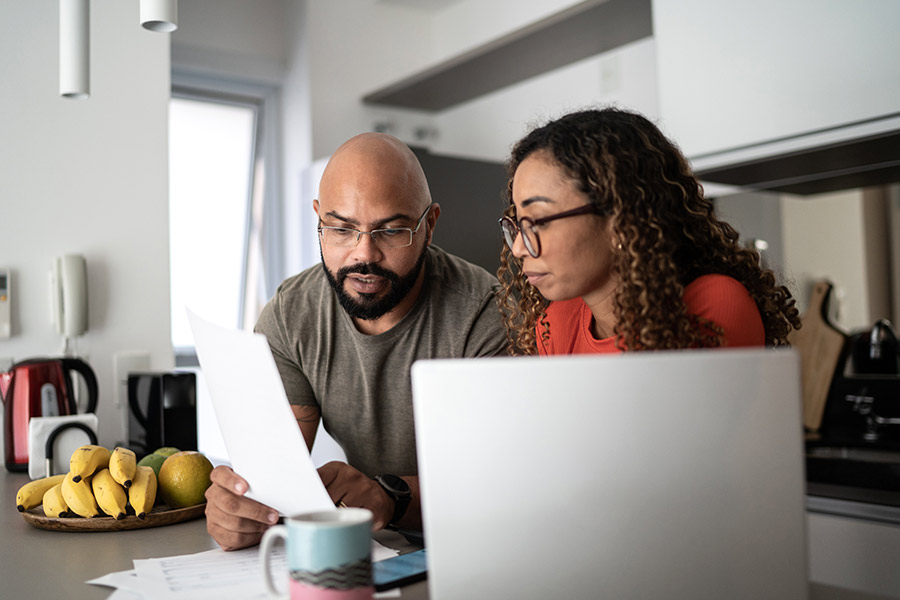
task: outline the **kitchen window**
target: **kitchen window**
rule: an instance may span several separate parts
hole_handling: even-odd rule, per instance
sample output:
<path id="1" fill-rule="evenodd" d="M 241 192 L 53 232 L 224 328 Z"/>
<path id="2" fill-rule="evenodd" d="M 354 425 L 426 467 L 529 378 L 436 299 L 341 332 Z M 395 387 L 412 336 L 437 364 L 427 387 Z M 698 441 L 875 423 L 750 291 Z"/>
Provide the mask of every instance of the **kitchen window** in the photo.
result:
<path id="1" fill-rule="evenodd" d="M 271 292 L 271 285 L 279 272 L 278 205 L 275 199 L 275 121 L 271 91 L 231 82 L 202 80 L 174 75 L 170 105 L 169 146 L 170 199 L 169 203 L 171 332 L 177 367 L 196 365 L 193 337 L 186 316 L 186 308 L 219 325 L 230 328 L 251 329 Z"/>

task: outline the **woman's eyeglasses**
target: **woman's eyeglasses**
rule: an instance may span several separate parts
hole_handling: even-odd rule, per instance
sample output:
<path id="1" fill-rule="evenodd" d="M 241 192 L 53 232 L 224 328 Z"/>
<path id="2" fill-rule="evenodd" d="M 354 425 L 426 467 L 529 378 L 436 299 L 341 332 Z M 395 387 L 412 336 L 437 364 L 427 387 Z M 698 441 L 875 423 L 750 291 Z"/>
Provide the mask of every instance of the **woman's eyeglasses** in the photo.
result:
<path id="1" fill-rule="evenodd" d="M 517 222 L 507 215 L 498 220 L 505 240 L 511 250 L 517 237 L 520 232 L 523 237 L 523 242 L 526 249 L 533 258 L 538 258 L 541 253 L 540 239 L 535 228 L 555 220 L 570 217 L 587 214 L 604 214 L 595 204 L 591 203 L 575 209 L 536 219 L 524 217 Z"/>

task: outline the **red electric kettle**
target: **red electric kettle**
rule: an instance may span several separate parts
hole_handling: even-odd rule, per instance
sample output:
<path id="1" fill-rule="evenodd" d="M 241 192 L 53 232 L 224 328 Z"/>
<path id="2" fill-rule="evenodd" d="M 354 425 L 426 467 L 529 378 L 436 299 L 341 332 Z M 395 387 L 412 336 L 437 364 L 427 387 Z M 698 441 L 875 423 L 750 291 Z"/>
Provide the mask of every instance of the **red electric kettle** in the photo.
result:
<path id="1" fill-rule="evenodd" d="M 87 363 L 77 358 L 43 359 L 28 359 L 15 364 L 8 372 L 0 373 L 0 392 L 4 405 L 4 432 L 5 462 L 7 470 L 15 472 L 28 471 L 29 455 L 28 443 L 29 431 L 29 422 L 32 417 L 69 415 L 78 413 L 70 371 L 75 371 L 83 377 L 87 387 L 88 395 L 85 412 L 95 412 L 98 395 L 98 386 L 95 373 Z"/>

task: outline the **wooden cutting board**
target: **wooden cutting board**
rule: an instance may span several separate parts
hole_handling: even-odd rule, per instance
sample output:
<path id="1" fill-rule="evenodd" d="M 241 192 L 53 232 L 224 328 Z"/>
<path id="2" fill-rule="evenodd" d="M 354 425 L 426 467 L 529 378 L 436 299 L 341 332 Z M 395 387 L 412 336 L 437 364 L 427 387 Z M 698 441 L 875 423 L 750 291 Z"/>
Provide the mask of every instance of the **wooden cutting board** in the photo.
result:
<path id="1" fill-rule="evenodd" d="M 801 356 L 801 382 L 803 405 L 803 423 L 806 430 L 817 431 L 820 427 L 831 382 L 838 365 L 842 350 L 847 340 L 847 336 L 828 321 L 827 317 L 831 291 L 833 287 L 831 283 L 823 280 L 814 284 L 807 312 L 801 317 L 802 327 L 789 335 L 788 340 Z"/>

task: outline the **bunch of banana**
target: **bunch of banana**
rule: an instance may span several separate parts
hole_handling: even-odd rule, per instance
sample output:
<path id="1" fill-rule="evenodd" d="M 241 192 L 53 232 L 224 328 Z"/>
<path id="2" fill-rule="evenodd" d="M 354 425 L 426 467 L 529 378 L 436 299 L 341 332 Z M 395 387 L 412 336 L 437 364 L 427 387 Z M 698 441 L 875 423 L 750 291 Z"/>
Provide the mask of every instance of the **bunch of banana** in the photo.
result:
<path id="1" fill-rule="evenodd" d="M 44 496 L 47 491 L 63 481 L 64 475 L 57 475 L 32 481 L 22 486 L 18 491 L 16 497 L 17 511 L 23 512 L 41 504 Z"/>
<path id="2" fill-rule="evenodd" d="M 99 515 L 100 510 L 95 498 L 90 481 L 91 477 L 85 478 L 81 478 L 77 481 L 74 480 L 75 475 L 70 471 L 64 478 L 61 485 L 61 492 L 70 512 L 82 517 L 89 518 Z"/>
<path id="3" fill-rule="evenodd" d="M 46 491 L 42 499 L 43 510 L 46 516 L 55 518 L 60 517 L 66 517 L 69 515 L 68 506 L 62 495 L 61 486 L 60 482 Z"/>
<path id="4" fill-rule="evenodd" d="M 125 488 L 130 487 L 135 476 L 136 468 L 136 455 L 132 450 L 121 447 L 116 447 L 109 457 L 109 470 L 114 480 Z"/>
<path id="5" fill-rule="evenodd" d="M 90 476 L 97 471 L 108 467 L 110 459 L 110 451 L 104 447 L 95 445 L 85 445 L 76 449 L 70 457 L 70 471 L 73 482 L 77 483 L 83 479 Z"/>
<path id="6" fill-rule="evenodd" d="M 70 459 L 70 469 L 68 473 L 35 480 L 23 485 L 18 491 L 16 498 L 17 508 L 21 513 L 42 504 L 45 515 L 49 517 L 93 517 L 105 514 L 120 520 L 126 518 L 129 504 L 139 518 L 144 519 L 154 506 L 157 494 L 157 478 L 153 468 L 146 466 L 137 466 L 135 452 L 118 446 L 111 454 L 104 446 L 84 445 L 75 450 Z"/>
<path id="7" fill-rule="evenodd" d="M 90 481 L 94 496 L 100 508 L 103 512 L 120 520 L 124 519 L 126 515 L 126 508 L 127 498 L 125 488 L 116 481 L 111 474 L 110 469 L 102 469 L 95 474 Z"/>
<path id="8" fill-rule="evenodd" d="M 151 511 L 155 502 L 157 490 L 157 481 L 156 474 L 152 467 L 148 466 L 138 466 L 133 483 L 128 491 L 129 501 L 135 513 L 140 519 L 144 519 L 147 513 Z"/>

